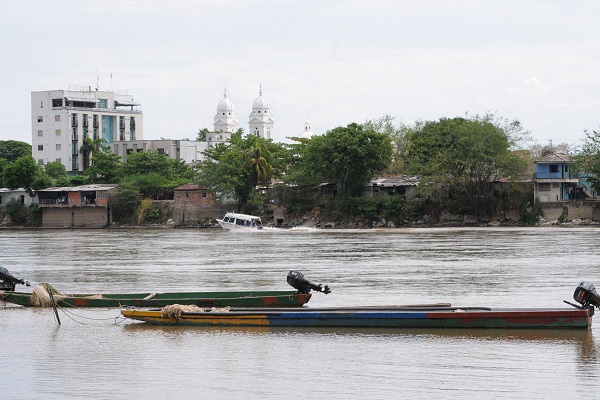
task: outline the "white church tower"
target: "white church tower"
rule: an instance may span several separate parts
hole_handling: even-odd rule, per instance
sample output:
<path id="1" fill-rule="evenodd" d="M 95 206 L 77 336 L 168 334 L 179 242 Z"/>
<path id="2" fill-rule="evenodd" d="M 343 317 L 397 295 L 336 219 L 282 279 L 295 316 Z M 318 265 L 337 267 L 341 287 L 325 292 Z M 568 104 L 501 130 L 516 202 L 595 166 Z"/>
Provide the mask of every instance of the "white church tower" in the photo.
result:
<path id="1" fill-rule="evenodd" d="M 262 84 L 259 91 L 259 96 L 254 101 L 252 107 L 252 111 L 249 116 L 249 133 L 262 137 L 266 139 L 271 139 L 273 131 L 274 120 L 268 103 L 262 96 Z"/>
<path id="2" fill-rule="evenodd" d="M 304 130 L 300 136 L 300 137 L 309 139 L 316 134 L 312 131 L 310 119 L 309 121 L 308 116 L 304 124 Z"/>
<path id="3" fill-rule="evenodd" d="M 233 104 L 227 97 L 226 89 L 225 87 L 224 98 L 217 104 L 217 112 L 215 116 L 213 125 L 215 133 L 225 133 L 227 137 L 226 141 L 231 136 L 230 134 L 237 131 L 239 128 L 239 124 L 237 119 L 235 115 L 235 110 Z"/>

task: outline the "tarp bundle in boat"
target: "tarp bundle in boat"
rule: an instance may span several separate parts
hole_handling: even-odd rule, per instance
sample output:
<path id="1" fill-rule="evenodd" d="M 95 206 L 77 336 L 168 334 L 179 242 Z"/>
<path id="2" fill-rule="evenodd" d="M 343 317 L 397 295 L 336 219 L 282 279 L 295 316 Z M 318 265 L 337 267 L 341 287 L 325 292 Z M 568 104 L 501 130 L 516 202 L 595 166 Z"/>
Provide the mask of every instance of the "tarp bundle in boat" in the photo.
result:
<path id="1" fill-rule="evenodd" d="M 193 305 L 189 305 L 174 304 L 165 306 L 161 310 L 161 316 L 164 318 L 171 318 L 179 320 L 183 312 L 184 313 L 200 313 L 207 312 L 207 310 L 203 308 Z M 220 308 L 213 307 L 209 312 L 229 312 L 230 307 L 226 307 Z"/>

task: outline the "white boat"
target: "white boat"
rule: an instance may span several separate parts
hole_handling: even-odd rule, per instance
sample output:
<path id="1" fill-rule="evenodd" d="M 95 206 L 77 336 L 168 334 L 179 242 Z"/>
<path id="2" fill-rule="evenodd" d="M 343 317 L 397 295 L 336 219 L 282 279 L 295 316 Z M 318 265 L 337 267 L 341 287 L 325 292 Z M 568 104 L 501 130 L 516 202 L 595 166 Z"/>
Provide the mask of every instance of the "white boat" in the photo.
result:
<path id="1" fill-rule="evenodd" d="M 216 219 L 219 224 L 223 229 L 232 230 L 242 229 L 247 230 L 255 230 L 263 228 L 262 222 L 260 217 L 245 214 L 233 213 L 226 213 L 223 219 Z"/>

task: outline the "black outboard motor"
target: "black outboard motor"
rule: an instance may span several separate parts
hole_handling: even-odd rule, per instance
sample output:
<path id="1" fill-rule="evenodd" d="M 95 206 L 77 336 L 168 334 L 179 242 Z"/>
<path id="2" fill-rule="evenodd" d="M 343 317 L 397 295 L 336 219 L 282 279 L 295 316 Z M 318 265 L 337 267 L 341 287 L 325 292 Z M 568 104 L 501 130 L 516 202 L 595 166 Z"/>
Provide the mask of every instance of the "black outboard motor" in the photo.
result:
<path id="1" fill-rule="evenodd" d="M 303 274 L 299 271 L 290 271 L 287 276 L 287 282 L 301 293 L 308 294 L 312 290 L 313 290 L 327 294 L 331 292 L 328 285 L 322 286 L 322 284 L 315 284 L 305 279 Z"/>
<path id="2" fill-rule="evenodd" d="M 0 266 L 0 290 L 13 291 L 15 290 L 16 284 L 22 284 L 27 286 L 31 286 L 28 280 L 25 280 L 14 277 L 6 268 Z"/>
<path id="3" fill-rule="evenodd" d="M 579 284 L 574 293 L 573 297 L 576 301 L 582 305 L 582 308 L 587 308 L 590 306 L 600 308 L 600 295 L 597 293 L 593 284 L 584 281 Z"/>

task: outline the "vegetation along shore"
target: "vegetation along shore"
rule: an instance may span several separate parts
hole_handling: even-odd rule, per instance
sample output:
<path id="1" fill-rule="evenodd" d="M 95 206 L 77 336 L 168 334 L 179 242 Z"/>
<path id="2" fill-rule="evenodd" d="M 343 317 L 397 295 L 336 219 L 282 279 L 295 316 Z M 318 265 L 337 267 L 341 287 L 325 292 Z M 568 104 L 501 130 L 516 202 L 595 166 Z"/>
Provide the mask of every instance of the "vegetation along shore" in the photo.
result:
<path id="1" fill-rule="evenodd" d="M 267 226 L 292 227 L 343 228 L 454 226 L 595 225 L 600 218 L 596 194 L 600 186 L 600 132 L 588 130 L 584 141 L 575 152 L 565 144 L 542 146 L 531 143 L 528 132 L 519 123 L 492 115 L 477 115 L 418 122 L 410 125 L 396 124 L 391 116 L 334 128 L 322 135 L 309 138 L 291 137 L 289 143 L 279 143 L 238 130 L 227 142 L 218 144 L 204 151 L 204 162 L 191 165 L 154 151 L 132 152 L 124 163 L 103 141 L 86 138 L 80 151 L 86 154 L 86 168 L 76 175 L 69 176 L 61 162 L 35 163 L 29 143 L 0 140 L 0 225 L 4 227 L 216 227 L 215 220 L 229 210 L 261 216 Z M 555 189 L 566 193 L 562 198 L 552 198 Z M 550 178 L 545 177 L 542 169 L 547 163 Z M 206 133 L 204 129 L 197 134 L 200 141 Z M 558 165 L 561 175 L 554 176 Z"/>

